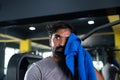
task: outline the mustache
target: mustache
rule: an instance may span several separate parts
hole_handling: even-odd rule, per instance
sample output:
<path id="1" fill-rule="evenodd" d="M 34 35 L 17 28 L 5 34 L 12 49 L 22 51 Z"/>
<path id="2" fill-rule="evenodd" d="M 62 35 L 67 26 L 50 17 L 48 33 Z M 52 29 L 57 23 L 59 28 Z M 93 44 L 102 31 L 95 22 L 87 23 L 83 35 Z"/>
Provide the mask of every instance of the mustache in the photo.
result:
<path id="1" fill-rule="evenodd" d="M 56 50 L 60 49 L 64 50 L 65 48 L 65 46 L 59 46 L 55 48 L 57 49 Z"/>

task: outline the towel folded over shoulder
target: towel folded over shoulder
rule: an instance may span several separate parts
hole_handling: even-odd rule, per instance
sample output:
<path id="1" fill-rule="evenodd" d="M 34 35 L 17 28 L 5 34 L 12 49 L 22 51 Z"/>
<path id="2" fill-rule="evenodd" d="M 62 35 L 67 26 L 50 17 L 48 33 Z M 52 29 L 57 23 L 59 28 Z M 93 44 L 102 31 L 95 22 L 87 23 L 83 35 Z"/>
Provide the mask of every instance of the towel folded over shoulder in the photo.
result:
<path id="1" fill-rule="evenodd" d="M 78 68 L 78 80 L 97 80 L 95 72 L 92 61 L 92 58 L 88 52 L 88 51 L 85 50 L 81 45 L 81 41 L 79 37 L 72 33 L 68 39 L 67 43 L 66 44 L 65 50 L 66 60 L 66 64 L 67 66 L 71 72 L 74 77 L 75 75 L 75 69 L 74 65 L 75 61 L 74 60 L 74 56 L 77 55 L 78 57 L 77 56 L 78 60 L 77 58 L 78 62 L 77 60 L 78 64 L 77 62 Z"/>

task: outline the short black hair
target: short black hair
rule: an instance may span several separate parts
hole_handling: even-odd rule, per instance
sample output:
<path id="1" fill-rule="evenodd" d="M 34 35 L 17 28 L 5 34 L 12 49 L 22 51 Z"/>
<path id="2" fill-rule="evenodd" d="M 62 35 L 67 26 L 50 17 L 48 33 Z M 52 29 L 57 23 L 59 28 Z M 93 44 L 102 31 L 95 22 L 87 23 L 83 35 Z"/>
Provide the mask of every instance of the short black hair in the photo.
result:
<path id="1" fill-rule="evenodd" d="M 69 28 L 71 32 L 71 33 L 75 33 L 75 31 L 71 25 L 65 22 L 61 21 L 55 21 L 57 22 L 52 22 L 52 23 L 47 25 L 46 28 L 50 37 L 53 36 L 51 35 L 57 31 L 57 30 L 62 29 Z"/>

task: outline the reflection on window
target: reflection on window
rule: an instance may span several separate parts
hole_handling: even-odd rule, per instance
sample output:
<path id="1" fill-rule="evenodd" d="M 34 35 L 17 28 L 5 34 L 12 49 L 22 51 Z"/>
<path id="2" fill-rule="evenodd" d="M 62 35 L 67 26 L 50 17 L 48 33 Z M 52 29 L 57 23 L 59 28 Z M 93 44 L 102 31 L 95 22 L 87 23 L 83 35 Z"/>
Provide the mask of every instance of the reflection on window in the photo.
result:
<path id="1" fill-rule="evenodd" d="M 103 62 L 101 61 L 93 61 L 93 64 L 94 66 L 98 71 L 102 69 L 103 67 Z"/>
<path id="2" fill-rule="evenodd" d="M 5 58 L 4 62 L 5 60 L 4 65 L 4 74 L 6 74 L 7 68 L 8 63 L 11 57 L 15 54 L 19 52 L 19 49 L 9 48 L 11 47 L 6 47 L 5 50 Z"/>
<path id="3" fill-rule="evenodd" d="M 53 52 L 44 52 L 43 54 L 43 58 L 49 57 L 52 53 Z"/>

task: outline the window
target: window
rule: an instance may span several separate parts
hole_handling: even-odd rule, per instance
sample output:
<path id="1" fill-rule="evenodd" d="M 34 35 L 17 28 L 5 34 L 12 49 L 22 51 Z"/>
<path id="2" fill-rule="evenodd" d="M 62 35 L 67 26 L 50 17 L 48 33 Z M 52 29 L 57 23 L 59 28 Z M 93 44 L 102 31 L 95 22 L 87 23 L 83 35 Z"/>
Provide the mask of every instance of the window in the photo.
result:
<path id="1" fill-rule="evenodd" d="M 43 58 L 45 58 L 51 55 L 53 53 L 51 52 L 44 52 L 43 54 Z"/>
<path id="2" fill-rule="evenodd" d="M 103 62 L 101 61 L 93 61 L 93 64 L 94 66 L 98 71 L 102 69 L 103 67 Z"/>
<path id="3" fill-rule="evenodd" d="M 6 47 L 5 50 L 5 58 L 4 62 L 5 60 L 4 65 L 4 73 L 6 76 L 7 70 L 8 63 L 11 57 L 15 54 L 19 52 L 19 49 L 9 48 L 11 47 Z"/>

